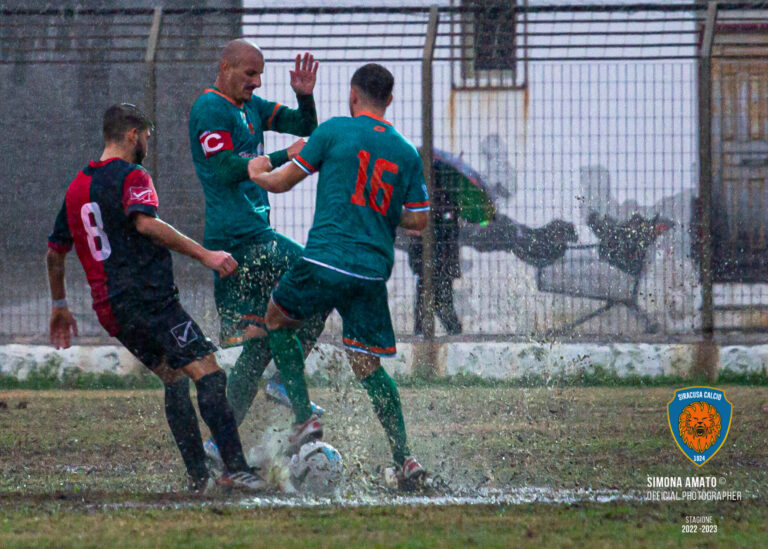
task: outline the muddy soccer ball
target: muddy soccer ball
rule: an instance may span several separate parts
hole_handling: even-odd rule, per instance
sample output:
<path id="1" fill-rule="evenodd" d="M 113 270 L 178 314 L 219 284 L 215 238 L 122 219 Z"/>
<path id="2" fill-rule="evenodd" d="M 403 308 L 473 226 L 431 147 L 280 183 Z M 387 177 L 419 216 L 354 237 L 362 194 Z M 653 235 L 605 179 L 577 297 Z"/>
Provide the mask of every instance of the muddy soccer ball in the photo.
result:
<path id="1" fill-rule="evenodd" d="M 296 490 L 300 492 L 326 496 L 331 495 L 336 491 L 342 476 L 342 459 L 340 453 L 331 445 L 321 441 L 312 441 L 301 446 L 299 452 L 291 457 L 289 469 L 290 467 L 291 480 Z"/>

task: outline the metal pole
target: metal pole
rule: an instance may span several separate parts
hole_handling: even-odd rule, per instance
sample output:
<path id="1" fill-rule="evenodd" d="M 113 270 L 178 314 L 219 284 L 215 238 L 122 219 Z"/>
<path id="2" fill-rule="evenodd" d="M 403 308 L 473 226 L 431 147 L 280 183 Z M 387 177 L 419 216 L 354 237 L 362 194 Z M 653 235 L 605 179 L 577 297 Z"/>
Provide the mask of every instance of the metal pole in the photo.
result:
<path id="1" fill-rule="evenodd" d="M 431 5 L 422 62 L 422 138 L 421 155 L 424 168 L 425 183 L 430 197 L 434 196 L 433 145 L 433 73 L 432 68 L 439 16 L 437 5 Z M 430 212 L 427 226 L 422 235 L 422 279 L 424 295 L 424 311 L 422 326 L 425 341 L 423 351 L 415 362 L 416 372 L 424 376 L 430 376 L 436 373 L 437 360 L 434 336 L 434 304 L 433 263 L 435 242 L 434 225 Z"/>
<path id="2" fill-rule="evenodd" d="M 701 230 L 701 254 L 700 277 L 702 288 L 702 338 L 696 353 L 696 361 L 692 374 L 713 379 L 717 377 L 718 363 L 718 354 L 714 344 L 714 328 L 711 221 L 712 195 L 712 126 L 711 122 L 712 112 L 712 49 L 718 6 L 716 1 L 709 1 L 707 7 L 706 18 L 699 60 L 699 95 L 698 99 L 699 129 L 699 195 L 701 214 L 700 222 Z"/>
<path id="3" fill-rule="evenodd" d="M 157 90 L 156 73 L 156 53 L 161 25 L 163 9 L 162 6 L 155 6 L 152 24 L 148 38 L 147 48 L 145 56 L 145 62 L 147 69 L 147 79 L 145 91 L 145 107 L 148 117 L 157 125 L 156 117 L 157 113 L 156 104 L 157 98 L 156 94 Z M 159 177 L 158 170 L 158 156 L 157 137 L 149 140 L 148 168 L 156 183 Z"/>

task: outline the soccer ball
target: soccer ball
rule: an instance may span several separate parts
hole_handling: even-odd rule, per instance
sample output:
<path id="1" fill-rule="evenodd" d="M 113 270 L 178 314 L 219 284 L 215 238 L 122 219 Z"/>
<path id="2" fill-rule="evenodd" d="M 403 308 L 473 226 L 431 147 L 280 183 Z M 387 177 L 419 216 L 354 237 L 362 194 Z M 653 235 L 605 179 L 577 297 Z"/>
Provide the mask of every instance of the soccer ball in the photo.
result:
<path id="1" fill-rule="evenodd" d="M 291 457 L 289 468 L 292 482 L 297 491 L 325 496 L 333 495 L 337 488 L 342 476 L 342 459 L 340 453 L 331 445 L 321 441 L 312 441 L 301 446 L 299 452 Z"/>

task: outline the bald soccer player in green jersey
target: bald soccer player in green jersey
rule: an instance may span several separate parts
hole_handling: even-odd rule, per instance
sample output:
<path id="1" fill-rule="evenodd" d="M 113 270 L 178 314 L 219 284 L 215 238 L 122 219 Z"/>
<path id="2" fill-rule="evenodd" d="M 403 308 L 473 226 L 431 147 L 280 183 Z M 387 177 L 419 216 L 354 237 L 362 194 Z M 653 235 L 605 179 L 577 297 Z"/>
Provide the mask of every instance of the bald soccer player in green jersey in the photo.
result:
<path id="1" fill-rule="evenodd" d="M 415 147 L 382 118 L 391 101 L 394 78 L 388 70 L 377 64 L 368 64 L 357 70 L 351 80 L 350 103 L 351 117 L 332 118 L 318 127 L 300 153 L 282 169 L 253 177 L 256 183 L 269 192 L 286 192 L 309 174 L 319 171 L 315 214 L 302 259 L 281 279 L 272 294 L 266 317 L 270 345 L 293 405 L 296 423 L 289 439 L 289 454 L 308 440 L 322 437 L 322 424 L 317 416 L 312 415 L 304 374 L 304 355 L 296 331 L 304 320 L 334 307 L 343 319 L 343 342 L 355 374 L 366 389 L 388 438 L 401 487 L 407 490 L 421 486 L 426 476 L 424 468 L 410 455 L 397 385 L 381 366 L 380 357 L 395 355 L 395 339 L 388 307 L 386 282 L 390 276 L 394 260 L 394 239 L 397 226 L 420 231 L 426 226 L 429 206 L 420 157 Z"/>
<path id="2" fill-rule="evenodd" d="M 316 79 L 318 64 L 309 53 L 297 57 L 295 69 L 291 71 L 291 85 L 297 96 L 298 110 L 254 96 L 254 91 L 261 86 L 261 76 L 264 70 L 264 58 L 259 47 L 244 38 L 230 42 L 225 46 L 214 87 L 207 89 L 195 102 L 190 111 L 189 138 L 194 165 L 205 194 L 205 224 L 203 244 L 208 249 L 229 251 L 241 266 L 236 276 L 214 278 L 214 294 L 221 324 L 221 346 L 225 347 L 243 344 L 243 350 L 228 378 L 227 393 L 238 424 L 242 422 L 256 394 L 260 377 L 272 358 L 264 327 L 264 317 L 270 292 L 279 278 L 302 254 L 301 246 L 276 232 L 270 225 L 270 207 L 267 193 L 249 180 L 249 171 L 254 171 L 260 164 L 278 166 L 293 158 L 305 143 L 301 139 L 287 149 L 264 155 L 264 131 L 272 131 L 307 136 L 317 127 L 317 117 L 312 94 Z M 324 316 L 320 314 L 303 328 L 299 336 L 306 351 L 310 351 L 324 326 Z M 215 459 L 216 450 L 208 440 L 205 451 Z"/>

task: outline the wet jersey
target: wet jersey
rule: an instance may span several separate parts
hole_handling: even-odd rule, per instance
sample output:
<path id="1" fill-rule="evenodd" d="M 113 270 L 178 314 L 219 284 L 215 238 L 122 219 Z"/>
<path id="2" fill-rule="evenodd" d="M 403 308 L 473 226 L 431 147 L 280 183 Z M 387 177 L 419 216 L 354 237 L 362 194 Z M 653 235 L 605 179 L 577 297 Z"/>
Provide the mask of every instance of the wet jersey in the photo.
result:
<path id="1" fill-rule="evenodd" d="M 344 273 L 364 278 L 389 279 L 394 261 L 394 241 L 396 228 L 400 223 L 403 207 L 413 211 L 425 211 L 429 209 L 429 200 L 423 174 L 422 162 L 416 148 L 385 120 L 369 113 L 363 113 L 355 117 L 336 117 L 325 122 L 316 129 L 294 163 L 307 173 L 319 172 L 315 213 L 304 254 L 306 260 L 333 268 Z"/>
<path id="2" fill-rule="evenodd" d="M 299 110 L 290 109 L 283 105 L 254 96 L 240 107 L 220 91 L 210 88 L 194 102 L 190 113 L 189 136 L 192 155 L 197 175 L 203 187 L 205 198 L 205 223 L 203 244 L 209 249 L 230 249 L 245 241 L 266 241 L 273 238 L 273 231 L 269 222 L 270 207 L 268 193 L 248 179 L 246 169 L 238 181 L 225 181 L 217 172 L 217 163 L 210 161 L 212 157 L 224 151 L 231 151 L 243 158 L 252 158 L 264 154 L 264 131 L 270 130 L 302 136 L 309 135 L 316 125 L 316 115 L 312 96 L 299 96 Z"/>
<path id="3" fill-rule="evenodd" d="M 118 303 L 158 302 L 176 296 L 177 290 L 173 281 L 171 253 L 137 231 L 131 216 L 137 212 L 157 217 L 158 199 L 151 177 L 141 166 L 115 158 L 100 162 L 91 161 L 71 182 L 49 238 L 49 247 L 64 254 L 74 246 L 91 288 L 94 309 L 102 325 L 113 335 L 119 333 L 119 326 L 113 315 L 113 306 Z"/>

